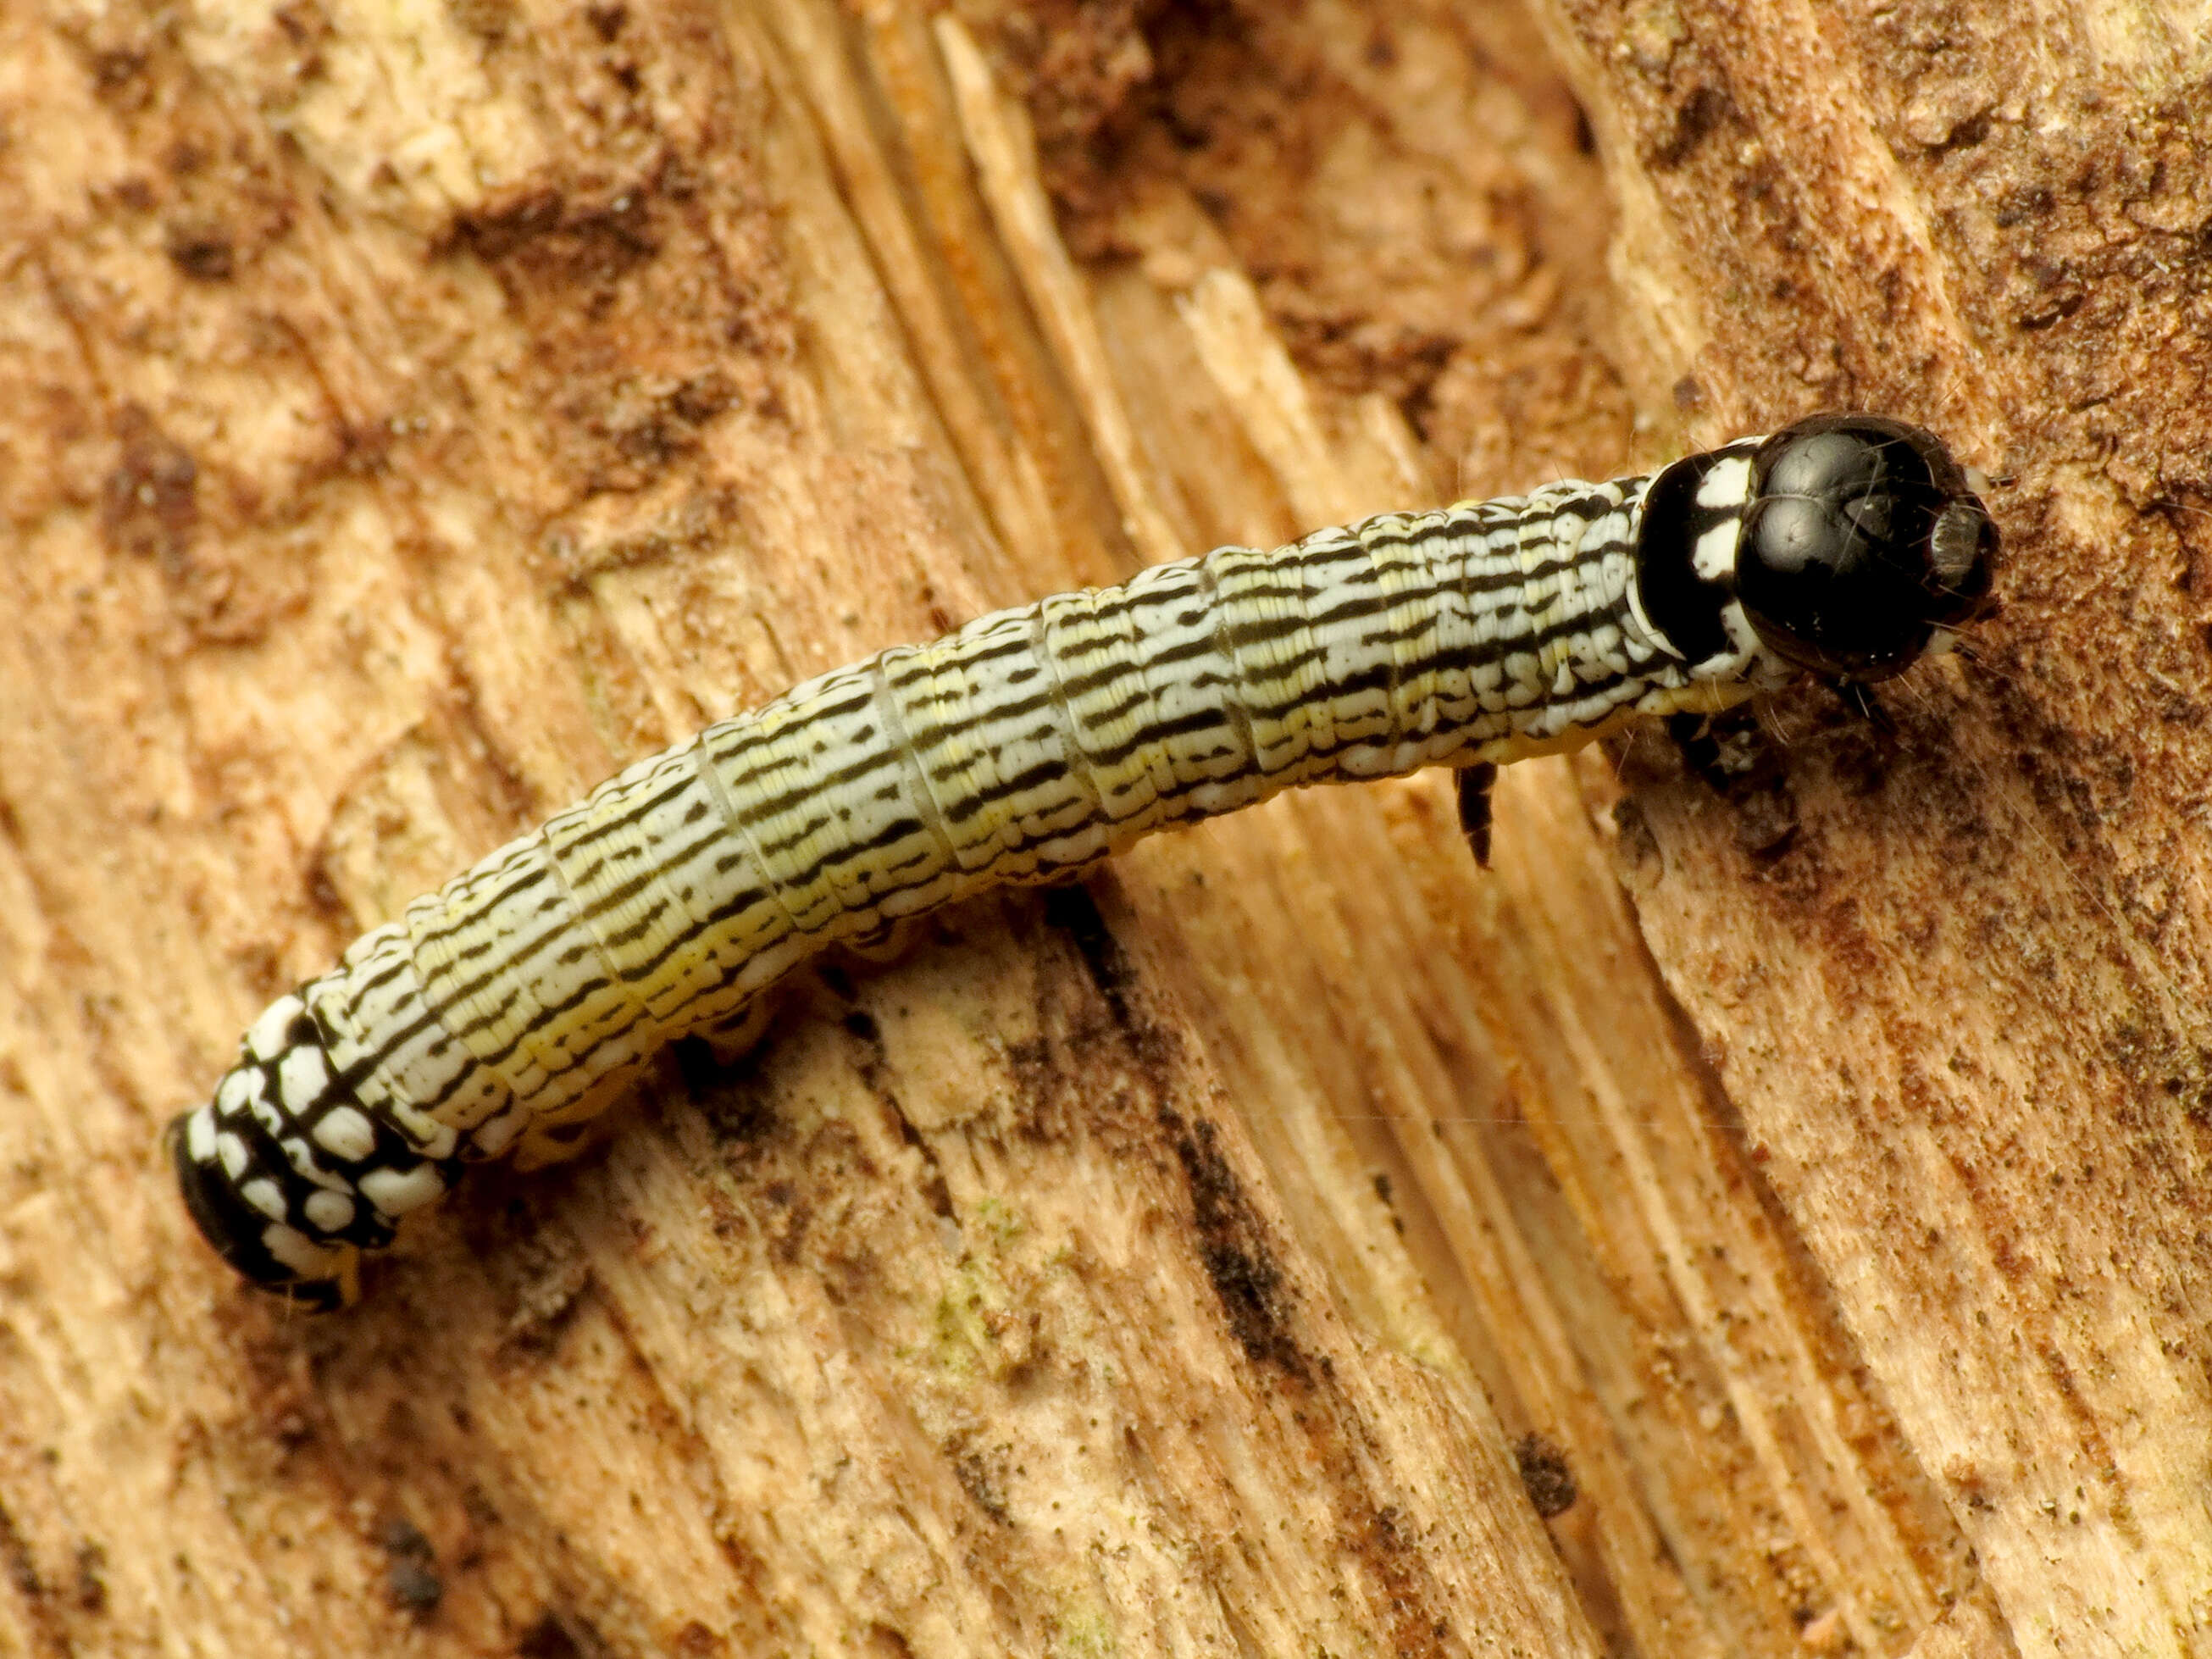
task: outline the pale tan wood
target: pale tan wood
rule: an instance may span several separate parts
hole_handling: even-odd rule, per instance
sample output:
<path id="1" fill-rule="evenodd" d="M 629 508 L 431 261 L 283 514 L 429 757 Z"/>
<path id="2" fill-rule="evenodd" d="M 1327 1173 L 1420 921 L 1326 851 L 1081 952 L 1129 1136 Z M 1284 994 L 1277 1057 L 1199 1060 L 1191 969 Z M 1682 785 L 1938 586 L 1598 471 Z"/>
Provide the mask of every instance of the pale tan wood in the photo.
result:
<path id="1" fill-rule="evenodd" d="M 2204 1322 L 2201 524 L 2202 36 L 2185 11 L 1543 6 L 1537 15 L 1419 0 L 1120 13 L 784 0 L 127 9 L 53 3 L 0 11 L 0 1652 L 1759 1655 L 2204 1652 L 2212 1595 Z M 1659 739 L 1507 777 L 1492 872 L 1467 859 L 1441 780 L 1311 795 L 1143 847 L 1078 893 L 1011 895 L 949 914 L 900 961 L 799 987 L 745 1066 L 655 1078 L 602 1151 L 544 1176 L 494 1171 L 406 1238 L 357 1310 L 311 1322 L 240 1290 L 191 1235 L 152 1145 L 264 1000 L 370 923 L 629 758 L 817 670 L 1040 592 L 1388 506 L 1612 471 L 1842 402 L 1922 418 L 1994 471 L 2012 555 L 1979 665 L 1917 673 L 1882 740 L 1808 688 L 1764 710 L 1776 769 L 1723 800 Z"/>

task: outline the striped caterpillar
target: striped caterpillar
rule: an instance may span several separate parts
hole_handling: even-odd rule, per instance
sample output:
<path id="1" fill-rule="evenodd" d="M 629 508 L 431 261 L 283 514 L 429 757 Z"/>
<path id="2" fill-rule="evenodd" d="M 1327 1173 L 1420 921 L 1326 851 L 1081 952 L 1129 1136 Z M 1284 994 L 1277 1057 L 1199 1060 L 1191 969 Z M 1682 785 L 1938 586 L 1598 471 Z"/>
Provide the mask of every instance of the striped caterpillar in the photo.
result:
<path id="1" fill-rule="evenodd" d="M 997 884 L 1052 879 L 1081 870 L 1152 830 L 1246 806 L 1293 787 L 1461 768 L 1462 819 L 1480 857 L 1487 853 L 1487 787 L 1498 763 L 1580 745 L 1640 717 L 1719 710 L 1809 672 L 1852 691 L 1898 673 L 1986 611 L 1997 533 L 1963 471 L 1932 434 L 1883 416 L 1825 416 L 1686 458 L 1649 477 L 1551 484 L 1528 495 L 1378 516 L 1265 552 L 1237 546 L 977 620 L 949 636 L 824 675 L 639 763 L 356 942 L 337 967 L 277 1000 L 255 1022 L 211 1099 L 170 1127 L 171 1152 L 188 1207 L 213 1247 L 252 1282 L 319 1309 L 351 1297 L 360 1253 L 389 1244 L 399 1218 L 446 1194 L 468 1164 L 517 1149 L 550 1157 L 669 1040 L 738 1023 L 749 1001 L 805 958 Z"/>

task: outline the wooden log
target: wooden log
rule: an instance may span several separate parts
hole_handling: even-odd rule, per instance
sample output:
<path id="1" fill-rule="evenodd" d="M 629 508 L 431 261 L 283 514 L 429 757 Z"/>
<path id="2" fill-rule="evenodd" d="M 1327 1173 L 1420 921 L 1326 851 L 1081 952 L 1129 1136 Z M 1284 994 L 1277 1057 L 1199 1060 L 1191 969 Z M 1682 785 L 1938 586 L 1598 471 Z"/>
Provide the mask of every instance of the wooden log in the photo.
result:
<path id="1" fill-rule="evenodd" d="M 2212 1650 L 2205 1260 L 2204 773 L 2203 62 L 2185 15 L 1941 9 L 1478 7 L 1424 0 L 1142 7 L 671 0 L 102 8 L 56 0 L 0 14 L 0 1652 L 910 1654 L 2193 1654 Z M 629 760 L 817 671 L 1036 594 L 1387 507 L 1621 471 L 1824 406 L 1917 418 L 1997 476 L 2006 608 L 1965 663 L 1917 670 L 1877 733 L 1809 686 L 1719 732 L 1508 772 L 1490 872 L 1467 860 L 1441 781 L 1310 794 L 1144 846 L 1086 884 L 950 911 L 895 964 L 839 963 L 795 989 L 744 1065 L 665 1064 L 588 1156 L 553 1173 L 484 1170 L 374 1269 L 360 1307 L 314 1321 L 244 1291 L 197 1241 L 154 1145 L 264 1001 L 407 901 Z"/>

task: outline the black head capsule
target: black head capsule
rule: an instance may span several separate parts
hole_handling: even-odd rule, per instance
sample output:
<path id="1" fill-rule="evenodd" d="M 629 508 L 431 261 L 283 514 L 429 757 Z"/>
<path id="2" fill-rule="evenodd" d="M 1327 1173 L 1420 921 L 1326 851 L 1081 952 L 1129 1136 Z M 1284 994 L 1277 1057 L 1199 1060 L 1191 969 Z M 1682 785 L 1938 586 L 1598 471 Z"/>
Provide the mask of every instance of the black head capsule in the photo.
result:
<path id="1" fill-rule="evenodd" d="M 1745 617 L 1770 651 L 1808 671 L 1864 684 L 1901 672 L 1942 633 L 1960 629 L 1988 611 L 1997 532 L 1963 472 L 1938 439 L 1920 428 L 1883 416 L 1854 414 L 1820 416 L 1796 422 L 1766 439 L 1753 457 L 1750 491 L 1737 546 L 1734 589 Z"/>

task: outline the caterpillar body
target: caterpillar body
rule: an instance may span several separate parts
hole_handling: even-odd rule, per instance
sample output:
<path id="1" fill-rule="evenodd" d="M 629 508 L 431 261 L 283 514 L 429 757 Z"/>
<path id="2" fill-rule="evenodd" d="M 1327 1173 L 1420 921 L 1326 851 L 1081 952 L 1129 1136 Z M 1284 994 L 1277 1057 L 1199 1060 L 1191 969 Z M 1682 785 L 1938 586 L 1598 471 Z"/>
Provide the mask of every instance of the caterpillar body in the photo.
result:
<path id="1" fill-rule="evenodd" d="M 811 681 L 634 766 L 356 942 L 337 967 L 277 1000 L 255 1022 L 211 1098 L 171 1126 L 170 1150 L 189 1210 L 214 1248 L 251 1281 L 319 1309 L 351 1297 L 359 1254 L 391 1243 L 399 1218 L 447 1193 L 469 1164 L 538 1142 L 599 1111 L 664 1042 L 687 1031 L 729 1026 L 760 992 L 807 957 L 993 885 L 1076 872 L 1152 830 L 1245 806 L 1293 787 L 1459 766 L 1469 834 L 1487 836 L 1483 787 L 1497 763 L 1576 746 L 1639 717 L 1720 709 L 1808 672 L 1854 685 L 1893 676 L 1986 610 L 1997 536 L 1966 475 L 1934 436 L 1886 417 L 1826 416 L 1688 457 L 1652 475 L 1370 519 L 1264 552 L 1237 546 L 980 619 L 934 644 L 899 647 Z"/>

